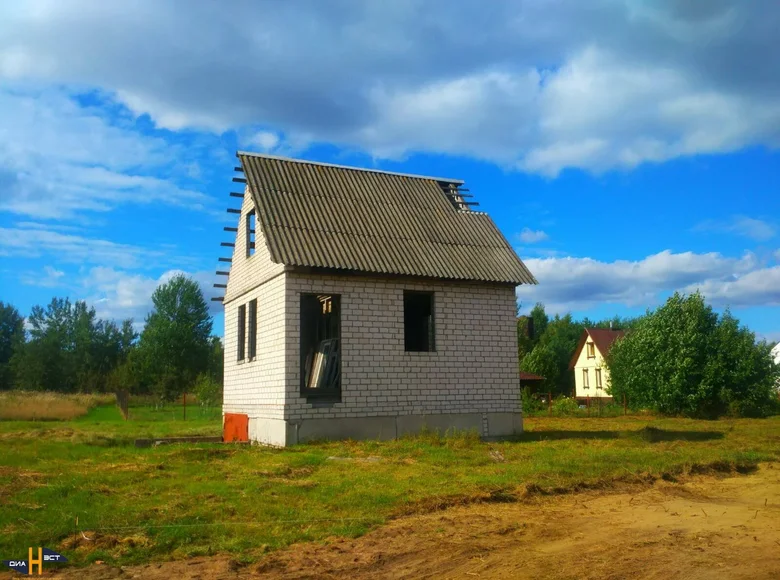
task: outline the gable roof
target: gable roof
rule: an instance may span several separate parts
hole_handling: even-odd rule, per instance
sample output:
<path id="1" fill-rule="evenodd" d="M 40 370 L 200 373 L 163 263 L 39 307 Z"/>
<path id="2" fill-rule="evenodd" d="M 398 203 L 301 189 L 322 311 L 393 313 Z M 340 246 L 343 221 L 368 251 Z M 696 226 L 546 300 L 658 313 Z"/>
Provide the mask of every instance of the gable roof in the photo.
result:
<path id="1" fill-rule="evenodd" d="M 581 336 L 569 365 L 570 370 L 574 369 L 578 360 L 583 347 L 588 337 L 590 337 L 596 347 L 603 357 L 607 356 L 615 340 L 625 335 L 627 332 L 620 330 L 620 331 L 596 328 L 585 328 Z"/>
<path id="2" fill-rule="evenodd" d="M 535 284 L 536 280 L 519 258 L 488 215 L 484 213 L 457 209 L 441 190 L 443 185 L 464 183 L 459 180 L 392 173 L 240 152 L 238 154 L 256 209 L 257 220 L 261 227 L 273 262 L 294 266 L 306 266 L 372 273 L 517 284 Z"/>

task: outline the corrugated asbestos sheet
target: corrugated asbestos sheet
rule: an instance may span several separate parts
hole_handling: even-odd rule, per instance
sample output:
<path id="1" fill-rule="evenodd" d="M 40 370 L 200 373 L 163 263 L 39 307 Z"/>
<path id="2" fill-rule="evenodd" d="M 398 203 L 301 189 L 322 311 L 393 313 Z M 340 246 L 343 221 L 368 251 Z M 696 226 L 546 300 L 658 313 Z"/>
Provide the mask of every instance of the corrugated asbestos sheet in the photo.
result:
<path id="1" fill-rule="evenodd" d="M 257 209 L 257 215 L 273 261 L 287 265 L 332 268 L 364 272 L 519 284 L 535 284 L 536 280 L 518 257 L 490 218 L 485 213 L 457 210 L 445 195 L 436 179 L 341 167 L 239 152 L 240 160 Z"/>

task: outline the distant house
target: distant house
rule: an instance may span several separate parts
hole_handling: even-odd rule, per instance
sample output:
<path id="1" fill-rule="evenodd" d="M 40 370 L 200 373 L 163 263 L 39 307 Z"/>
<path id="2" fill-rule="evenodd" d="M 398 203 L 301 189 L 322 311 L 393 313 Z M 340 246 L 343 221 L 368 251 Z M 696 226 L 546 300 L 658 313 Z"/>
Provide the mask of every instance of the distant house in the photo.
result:
<path id="1" fill-rule="evenodd" d="M 507 436 L 523 430 L 517 358 L 516 285 L 537 283 L 487 213 L 473 210 L 459 180 L 387 172 L 239 152 L 242 191 L 232 194 L 242 200 L 235 227 L 224 228 L 235 233 L 232 257 L 220 260 L 231 263 L 223 298 L 225 314 L 224 414 L 225 436 L 283 446 L 314 439 L 389 439 L 425 428 L 475 430 L 484 437 Z"/>
<path id="2" fill-rule="evenodd" d="M 606 394 L 606 389 L 609 384 L 609 371 L 605 363 L 605 358 L 615 340 L 625 335 L 625 331 L 618 331 L 594 328 L 586 328 L 583 332 L 570 363 L 569 368 L 575 372 L 575 395 L 576 399 L 599 398 L 611 398 Z"/>
<path id="3" fill-rule="evenodd" d="M 531 393 L 538 392 L 542 383 L 546 378 L 529 372 L 520 371 L 520 384 L 521 388 L 529 387 Z"/>

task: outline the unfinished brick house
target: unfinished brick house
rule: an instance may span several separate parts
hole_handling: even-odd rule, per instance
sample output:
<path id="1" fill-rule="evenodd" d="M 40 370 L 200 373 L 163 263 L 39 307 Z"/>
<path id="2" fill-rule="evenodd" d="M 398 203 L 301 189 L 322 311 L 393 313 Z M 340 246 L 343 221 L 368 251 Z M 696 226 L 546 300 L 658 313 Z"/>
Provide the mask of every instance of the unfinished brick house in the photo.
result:
<path id="1" fill-rule="evenodd" d="M 232 195 L 243 198 L 237 229 L 234 248 L 223 300 L 225 315 L 224 411 L 226 437 L 283 446 L 314 439 L 388 439 L 425 429 L 477 430 L 483 437 L 499 437 L 521 432 L 522 424 L 517 354 L 515 286 L 537 283 L 487 214 L 472 210 L 459 180 L 400 174 L 239 152 L 244 192 Z"/>

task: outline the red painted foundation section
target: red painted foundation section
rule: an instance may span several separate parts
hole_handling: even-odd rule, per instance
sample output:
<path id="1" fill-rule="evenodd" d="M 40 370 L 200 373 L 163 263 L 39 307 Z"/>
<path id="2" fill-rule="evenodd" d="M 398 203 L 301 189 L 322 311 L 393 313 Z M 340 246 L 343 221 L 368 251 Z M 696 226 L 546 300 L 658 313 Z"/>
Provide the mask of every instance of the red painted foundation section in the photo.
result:
<path id="1" fill-rule="evenodd" d="M 248 415 L 244 414 L 224 413 L 223 432 L 223 442 L 232 442 L 236 441 L 241 442 L 248 442 Z"/>

